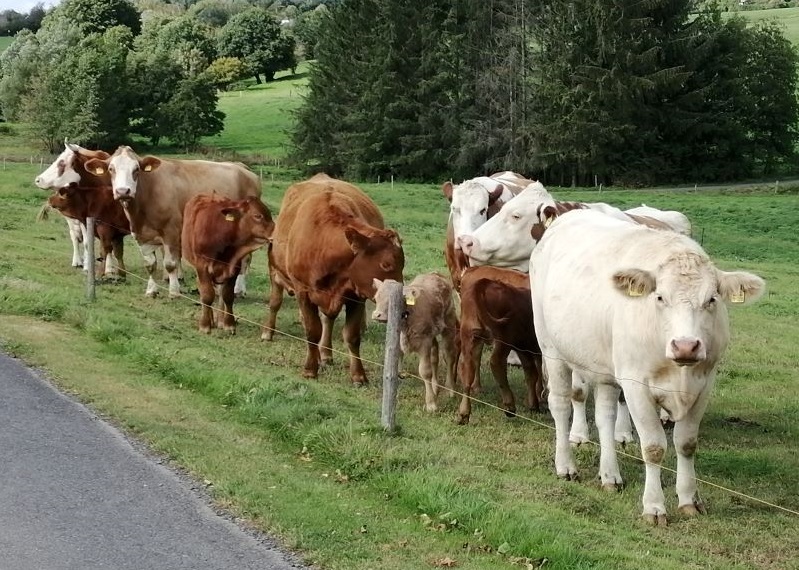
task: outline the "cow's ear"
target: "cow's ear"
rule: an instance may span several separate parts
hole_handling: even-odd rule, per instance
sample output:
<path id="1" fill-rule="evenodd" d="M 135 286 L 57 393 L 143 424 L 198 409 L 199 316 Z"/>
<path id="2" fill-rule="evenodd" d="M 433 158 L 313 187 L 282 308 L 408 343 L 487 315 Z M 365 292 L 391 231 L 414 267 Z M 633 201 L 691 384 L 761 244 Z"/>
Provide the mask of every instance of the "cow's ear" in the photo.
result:
<path id="1" fill-rule="evenodd" d="M 153 156 L 145 156 L 140 159 L 140 169 L 146 172 L 150 172 L 157 169 L 161 164 L 161 160 Z"/>
<path id="2" fill-rule="evenodd" d="M 504 191 L 504 187 L 502 184 L 498 184 L 494 190 L 489 193 L 489 197 L 488 201 L 489 205 L 494 204 L 502 195 Z"/>
<path id="3" fill-rule="evenodd" d="M 555 207 L 550 205 L 547 205 L 540 210 L 539 215 L 540 220 L 544 226 L 544 228 L 548 228 L 557 216 L 557 211 Z"/>
<path id="4" fill-rule="evenodd" d="M 446 181 L 442 186 L 442 190 L 443 194 L 447 199 L 450 203 L 452 201 L 453 189 L 453 185 L 451 181 Z"/>
<path id="5" fill-rule="evenodd" d="M 106 161 L 97 158 L 93 158 L 84 163 L 84 169 L 88 172 L 92 174 L 97 176 L 101 176 L 107 173 L 107 165 Z"/>
<path id="6" fill-rule="evenodd" d="M 231 207 L 221 209 L 221 214 L 224 216 L 225 220 L 232 222 L 240 219 L 242 215 L 241 211 L 237 208 Z"/>
<path id="7" fill-rule="evenodd" d="M 765 281 L 756 275 L 746 272 L 730 272 L 718 271 L 719 287 L 719 293 L 725 301 L 735 304 L 742 304 L 755 301 L 765 293 Z"/>
<path id="8" fill-rule="evenodd" d="M 345 236 L 354 254 L 357 254 L 363 251 L 367 248 L 370 241 L 368 237 L 361 233 L 356 229 L 348 226 L 345 230 Z"/>
<path id="9" fill-rule="evenodd" d="M 632 297 L 643 297 L 654 291 L 656 286 L 656 281 L 654 277 L 650 272 L 639 269 L 628 269 L 616 272 L 613 276 L 614 286 L 621 292 L 627 296 Z"/>
<path id="10" fill-rule="evenodd" d="M 407 306 L 412 306 L 416 304 L 416 300 L 419 296 L 420 292 L 418 288 L 414 286 L 404 286 L 403 289 L 403 294 L 405 302 Z"/>

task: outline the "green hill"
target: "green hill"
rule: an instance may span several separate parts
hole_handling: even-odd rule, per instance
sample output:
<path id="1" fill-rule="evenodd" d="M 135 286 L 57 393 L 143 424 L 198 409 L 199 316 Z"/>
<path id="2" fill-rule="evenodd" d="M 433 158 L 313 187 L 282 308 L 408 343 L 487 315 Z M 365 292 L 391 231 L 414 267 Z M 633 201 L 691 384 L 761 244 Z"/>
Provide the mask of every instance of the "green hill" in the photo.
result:
<path id="1" fill-rule="evenodd" d="M 785 28 L 785 36 L 795 45 L 799 46 L 799 7 L 795 8 L 787 8 L 763 10 L 756 10 L 735 12 L 735 14 L 739 14 L 748 20 L 755 22 L 765 20 L 775 20 L 781 23 Z"/>

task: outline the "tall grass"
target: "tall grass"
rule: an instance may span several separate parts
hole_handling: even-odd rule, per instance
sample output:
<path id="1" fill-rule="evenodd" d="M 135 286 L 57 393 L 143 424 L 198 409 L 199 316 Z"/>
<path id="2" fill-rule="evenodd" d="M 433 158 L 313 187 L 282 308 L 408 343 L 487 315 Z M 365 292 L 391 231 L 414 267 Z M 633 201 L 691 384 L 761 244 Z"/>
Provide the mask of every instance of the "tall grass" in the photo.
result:
<path id="1" fill-rule="evenodd" d="M 591 445 L 576 449 L 581 482 L 560 482 L 554 475 L 552 422 L 547 414 L 509 420 L 497 410 L 476 403 L 470 426 L 455 426 L 456 400 L 444 399 L 441 413 L 423 413 L 421 383 L 414 377 L 415 361 L 407 358 L 399 399 L 400 434 L 389 438 L 378 428 L 383 328 L 370 322 L 361 349 L 372 384 L 360 390 L 350 387 L 341 355 L 313 381 L 300 378 L 304 337 L 293 298 L 287 298 L 278 323 L 281 333 L 272 344 L 258 341 L 268 283 L 264 253 L 257 254 L 248 297 L 235 305 L 241 321 L 236 336 L 197 333 L 198 308 L 191 299 L 145 299 L 141 259 L 130 241 L 126 258 L 133 274 L 121 285 L 100 285 L 96 303 L 84 301 L 84 276 L 69 267 L 70 247 L 62 220 L 32 223 L 44 193 L 31 187 L 37 167 L 13 165 L 1 180 L 0 336 L 11 351 L 51 371 L 65 388 L 73 390 L 201 479 L 208 480 L 219 504 L 275 533 L 314 562 L 329 568 L 420 568 L 442 566 L 452 560 L 461 568 L 799 568 L 799 518 L 712 486 L 699 485 L 711 513 L 689 520 L 673 514 L 671 528 L 652 530 L 639 520 L 644 468 L 634 459 L 622 456 L 621 467 L 627 483 L 621 494 L 605 494 L 595 478 L 599 451 Z M 799 510 L 798 401 L 794 374 L 799 357 L 799 245 L 794 236 L 798 195 L 769 188 L 748 193 L 581 192 L 551 189 L 561 199 L 601 200 L 624 206 L 642 203 L 686 211 L 709 254 L 725 269 L 744 268 L 767 278 L 770 294 L 756 305 L 731 310 L 733 343 L 721 367 L 715 395 L 701 429 L 697 476 L 795 511 Z M 444 271 L 443 236 L 448 208 L 438 185 L 362 184 L 380 206 L 389 225 L 401 232 L 407 257 L 406 278 L 427 270 Z M 265 197 L 274 210 L 289 180 L 265 181 Z M 485 367 L 483 401 L 498 402 L 498 394 Z M 664 474 L 669 509 L 675 510 L 674 475 Z M 512 371 L 511 384 L 521 390 L 520 372 Z M 185 290 L 194 288 L 190 270 Z M 665 463 L 674 468 L 673 451 Z"/>

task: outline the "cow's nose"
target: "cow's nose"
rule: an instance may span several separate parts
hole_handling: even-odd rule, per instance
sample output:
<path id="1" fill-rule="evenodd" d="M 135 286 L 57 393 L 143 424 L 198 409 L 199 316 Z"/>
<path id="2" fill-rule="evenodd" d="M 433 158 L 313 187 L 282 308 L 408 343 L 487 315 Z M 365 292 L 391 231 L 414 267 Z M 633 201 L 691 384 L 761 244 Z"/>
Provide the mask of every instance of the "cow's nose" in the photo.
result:
<path id="1" fill-rule="evenodd" d="M 468 235 L 458 236 L 457 243 L 461 250 L 468 256 L 473 249 L 475 245 L 475 241 L 473 237 Z"/>
<path id="2" fill-rule="evenodd" d="M 695 339 L 672 339 L 671 345 L 672 358 L 679 364 L 685 364 L 696 363 L 704 358 L 704 350 L 701 340 Z"/>
<path id="3" fill-rule="evenodd" d="M 41 187 L 42 180 L 40 176 L 37 176 L 34 181 L 35 185 L 39 187 Z"/>
<path id="4" fill-rule="evenodd" d="M 387 322 L 387 318 L 381 311 L 377 310 L 374 310 L 372 314 L 372 319 L 376 321 L 377 322 Z"/>
<path id="5" fill-rule="evenodd" d="M 120 197 L 124 197 L 129 196 L 131 191 L 130 188 L 124 187 L 119 187 L 114 189 L 114 191 L 116 195 Z"/>

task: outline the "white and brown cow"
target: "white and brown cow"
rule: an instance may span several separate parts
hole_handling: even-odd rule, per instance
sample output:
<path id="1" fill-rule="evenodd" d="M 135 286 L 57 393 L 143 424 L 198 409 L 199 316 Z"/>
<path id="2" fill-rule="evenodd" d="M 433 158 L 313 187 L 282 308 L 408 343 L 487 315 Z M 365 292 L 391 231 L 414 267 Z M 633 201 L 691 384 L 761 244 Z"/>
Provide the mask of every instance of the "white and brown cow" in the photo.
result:
<path id="1" fill-rule="evenodd" d="M 556 218 L 532 253 L 529 263 L 535 328 L 548 374 L 549 406 L 556 425 L 555 465 L 558 476 L 573 480 L 578 474 L 569 440 L 569 419 L 573 371 L 596 387 L 596 416 L 601 448 L 599 475 L 604 488 L 615 489 L 622 484 L 614 443 L 614 427 L 619 391 L 623 391 L 639 438 L 646 471 L 642 516 L 652 524 L 665 525 L 667 512 L 660 478 L 661 466 L 667 447 L 666 435 L 659 418 L 658 407 L 666 409 L 675 422 L 673 440 L 677 455 L 676 487 L 679 511 L 688 517 L 705 511 L 697 492 L 694 463 L 700 421 L 708 405 L 717 368 L 730 338 L 726 303 L 754 302 L 764 291 L 764 280 L 750 273 L 719 271 L 696 242 L 675 232 L 658 231 L 590 210 L 577 210 Z"/>
<path id="2" fill-rule="evenodd" d="M 75 144 L 71 144 L 65 141 L 65 150 L 42 172 L 34 180 L 34 184 L 41 189 L 55 190 L 75 185 L 86 187 L 99 187 L 105 185 L 110 185 L 110 179 L 105 180 L 88 175 L 82 166 L 93 157 L 102 159 L 110 157 L 107 153 L 101 150 L 89 150 Z M 89 238 L 84 223 L 74 217 L 65 216 L 73 249 L 72 266 L 84 268 L 85 248 Z M 90 264 L 86 264 L 87 269 Z"/>
<path id="3" fill-rule="evenodd" d="M 505 171 L 488 176 L 483 176 L 467 180 L 454 186 L 450 181 L 443 183 L 442 190 L 444 195 L 450 203 L 450 214 L 447 228 L 445 258 L 455 288 L 459 291 L 461 274 L 469 266 L 468 261 L 460 247 L 459 236 L 471 234 L 500 210 L 502 206 L 532 182 L 520 175 L 509 171 Z"/>
<path id="4" fill-rule="evenodd" d="M 215 195 L 196 195 L 186 204 L 182 229 L 182 256 L 196 269 L 198 286 L 202 308 L 199 326 L 201 332 L 209 333 L 216 323 L 212 309 L 218 287 L 220 294 L 223 314 L 221 328 L 231 333 L 235 332 L 236 321 L 233 314 L 234 284 L 241 270 L 243 259 L 268 242 L 274 229 L 274 224 L 268 207 L 254 196 L 243 200 L 233 200 Z"/>
<path id="5" fill-rule="evenodd" d="M 259 178 L 241 163 L 167 159 L 150 156 L 139 157 L 129 146 L 121 146 L 107 159 L 94 158 L 85 164 L 87 171 L 100 177 L 109 176 L 114 198 L 121 202 L 130 221 L 132 232 L 145 259 L 145 265 L 149 275 L 146 296 L 157 296 L 158 288 L 154 276 L 156 265 L 155 249 L 163 244 L 164 250 L 164 266 L 169 276 L 169 296 L 174 297 L 180 294 L 178 275 L 181 257 L 181 234 L 184 208 L 190 199 L 196 195 L 216 193 L 220 196 L 236 200 L 252 197 L 260 197 L 261 192 Z M 243 292 L 243 276 L 240 275 L 236 285 L 239 292 Z"/>
<path id="6" fill-rule="evenodd" d="M 437 410 L 436 400 L 440 385 L 438 374 L 439 347 L 443 345 L 443 353 L 446 364 L 445 381 L 449 397 L 454 396 L 456 372 L 459 352 L 458 333 L 459 326 L 455 305 L 455 295 L 451 283 L 444 277 L 436 273 L 419 274 L 407 285 L 403 286 L 403 316 L 400 326 L 400 345 L 403 354 L 416 353 L 419 357 L 418 371 L 425 385 L 425 411 L 432 412 Z M 389 298 L 385 284 L 394 281 L 374 279 L 375 293 L 375 309 L 372 314 L 372 319 L 379 322 L 387 322 L 388 316 Z"/>

